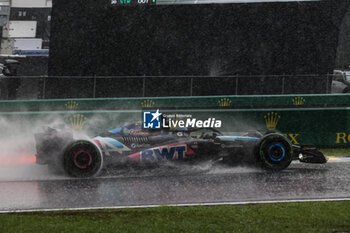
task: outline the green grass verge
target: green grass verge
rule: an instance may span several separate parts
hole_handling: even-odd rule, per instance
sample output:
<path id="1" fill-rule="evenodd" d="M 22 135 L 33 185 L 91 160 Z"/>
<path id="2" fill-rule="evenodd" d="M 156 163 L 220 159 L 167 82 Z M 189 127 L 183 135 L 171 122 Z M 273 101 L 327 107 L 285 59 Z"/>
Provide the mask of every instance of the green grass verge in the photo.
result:
<path id="1" fill-rule="evenodd" d="M 343 156 L 350 157 L 350 148 L 324 148 L 319 150 L 327 156 Z"/>
<path id="2" fill-rule="evenodd" d="M 6 214 L 0 214 L 0 232 L 9 232 L 13 233 L 22 232 L 30 233 L 45 232 L 51 233 L 60 232 L 90 233 L 109 232 L 230 232 L 336 232 L 350 231 L 350 202 L 308 202 L 302 203 L 257 204 L 233 206 L 208 206 L 186 207 L 168 207 L 133 209 L 88 211 L 39 212 L 38 213 Z"/>

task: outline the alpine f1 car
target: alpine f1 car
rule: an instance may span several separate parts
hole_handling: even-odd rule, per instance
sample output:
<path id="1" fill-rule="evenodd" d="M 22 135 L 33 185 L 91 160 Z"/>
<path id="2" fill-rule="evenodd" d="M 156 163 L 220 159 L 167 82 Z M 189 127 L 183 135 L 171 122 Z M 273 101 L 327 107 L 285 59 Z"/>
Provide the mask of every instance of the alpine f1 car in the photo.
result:
<path id="1" fill-rule="evenodd" d="M 102 168 L 112 165 L 141 165 L 158 164 L 166 161 L 179 162 L 194 162 L 205 160 L 219 160 L 230 164 L 245 163 L 250 163 L 261 166 L 266 169 L 277 171 L 287 168 L 293 160 L 299 160 L 306 163 L 327 163 L 327 158 L 313 146 L 304 146 L 292 145 L 288 139 L 279 133 L 268 133 L 264 135 L 257 131 L 245 133 L 239 136 L 225 136 L 215 128 L 183 128 L 154 130 L 150 129 L 143 129 L 141 124 L 133 124 L 111 130 L 90 140 L 75 139 L 71 130 L 64 126 L 56 127 L 45 127 L 43 132 L 35 134 L 37 156 L 36 163 L 44 165 L 48 165 L 50 169 L 60 170 L 73 177 L 90 177 L 98 175 Z"/>

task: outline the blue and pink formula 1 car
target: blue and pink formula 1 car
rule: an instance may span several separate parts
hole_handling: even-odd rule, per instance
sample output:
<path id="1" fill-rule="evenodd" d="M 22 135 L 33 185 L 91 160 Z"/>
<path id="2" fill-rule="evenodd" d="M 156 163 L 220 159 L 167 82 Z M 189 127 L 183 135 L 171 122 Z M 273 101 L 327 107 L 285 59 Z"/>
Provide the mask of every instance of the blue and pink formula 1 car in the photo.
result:
<path id="1" fill-rule="evenodd" d="M 269 170 L 279 171 L 287 168 L 293 160 L 309 163 L 327 163 L 327 158 L 313 146 L 302 146 L 292 145 L 289 140 L 280 134 L 270 133 L 263 135 L 257 131 L 245 133 L 241 136 L 225 136 L 217 130 L 212 128 L 183 128 L 154 130 L 148 129 L 143 129 L 141 124 L 133 124 L 111 130 L 90 140 L 83 140 L 75 139 L 71 130 L 64 126 L 56 127 L 45 127 L 44 131 L 35 135 L 37 155 L 37 164 L 48 165 L 50 169 L 64 172 L 71 177 L 90 177 L 98 175 L 102 168 L 107 168 L 111 165 L 140 166 L 160 164 L 166 161 L 194 163 L 205 160 L 219 160 L 230 164 L 245 163 L 255 164 Z"/>

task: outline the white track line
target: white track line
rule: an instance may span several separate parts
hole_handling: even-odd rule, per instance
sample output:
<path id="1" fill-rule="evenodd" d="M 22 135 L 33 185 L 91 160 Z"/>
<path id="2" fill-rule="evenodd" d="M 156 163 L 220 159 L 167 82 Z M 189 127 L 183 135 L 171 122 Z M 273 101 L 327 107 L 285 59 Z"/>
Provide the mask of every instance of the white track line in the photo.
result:
<path id="1" fill-rule="evenodd" d="M 0 211 L 0 214 L 17 213 L 25 213 L 46 212 L 69 211 L 74 211 L 95 210 L 118 209 L 126 209 L 149 208 L 154 208 L 163 206 L 170 207 L 181 207 L 200 206 L 204 206 L 227 205 L 236 205 L 259 204 L 283 203 L 292 203 L 315 202 L 346 201 L 350 201 L 350 197 L 346 198 L 338 198 L 316 199 L 303 199 L 287 200 L 265 201 L 253 201 L 231 202 L 207 203 L 183 204 L 173 204 L 151 205 L 147 205 L 125 206 L 119 206 L 99 207 L 95 207 L 73 208 L 68 208 L 46 209 L 39 209 L 17 210 L 12 210 Z"/>

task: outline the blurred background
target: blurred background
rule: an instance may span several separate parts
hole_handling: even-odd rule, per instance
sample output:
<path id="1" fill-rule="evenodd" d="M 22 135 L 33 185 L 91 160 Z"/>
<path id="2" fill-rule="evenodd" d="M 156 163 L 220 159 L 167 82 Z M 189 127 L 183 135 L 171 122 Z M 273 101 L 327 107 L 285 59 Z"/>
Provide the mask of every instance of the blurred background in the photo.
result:
<path id="1" fill-rule="evenodd" d="M 135 4 L 131 1 L 56 0 L 0 0 L 1 63 L 0 94 L 1 99 L 89 98 L 116 97 L 186 96 L 227 95 L 350 93 L 350 35 L 350 2 L 341 0 L 329 1 L 302 1 L 264 2 L 246 3 L 250 1 L 211 1 L 209 5 L 185 1 L 158 1 L 148 5 Z"/>

